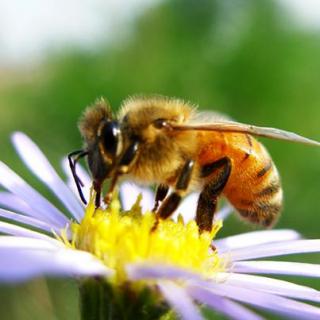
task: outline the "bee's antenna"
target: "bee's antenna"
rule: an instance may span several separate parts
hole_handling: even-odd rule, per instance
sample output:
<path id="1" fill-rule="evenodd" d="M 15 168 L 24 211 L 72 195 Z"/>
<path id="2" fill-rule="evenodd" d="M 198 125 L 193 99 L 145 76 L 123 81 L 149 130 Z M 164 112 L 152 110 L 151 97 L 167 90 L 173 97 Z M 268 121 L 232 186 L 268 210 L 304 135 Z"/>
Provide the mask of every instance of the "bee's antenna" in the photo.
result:
<path id="1" fill-rule="evenodd" d="M 80 178 L 78 176 L 76 172 L 76 165 L 79 160 L 85 156 L 88 155 L 88 152 L 84 150 L 79 150 L 71 152 L 68 156 L 69 164 L 78 192 L 80 197 L 82 201 L 86 206 L 87 202 L 83 194 L 82 189 L 81 189 L 84 185 Z"/>

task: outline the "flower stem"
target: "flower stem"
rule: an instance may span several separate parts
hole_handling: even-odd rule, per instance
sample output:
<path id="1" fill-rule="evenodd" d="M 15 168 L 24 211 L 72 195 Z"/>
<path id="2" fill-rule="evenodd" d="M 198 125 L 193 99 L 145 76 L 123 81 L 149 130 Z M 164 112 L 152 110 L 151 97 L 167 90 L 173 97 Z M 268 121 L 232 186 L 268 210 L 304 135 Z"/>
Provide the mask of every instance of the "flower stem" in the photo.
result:
<path id="1" fill-rule="evenodd" d="M 115 287 L 107 283 L 105 279 L 99 278 L 90 278 L 80 282 L 80 304 L 81 320 L 120 320 L 139 319 L 143 320 L 160 319 L 167 319 L 165 320 L 176 319 L 170 310 L 167 305 L 162 302 L 154 291 L 145 286 L 139 289 L 133 289 L 128 282 L 119 287 Z"/>

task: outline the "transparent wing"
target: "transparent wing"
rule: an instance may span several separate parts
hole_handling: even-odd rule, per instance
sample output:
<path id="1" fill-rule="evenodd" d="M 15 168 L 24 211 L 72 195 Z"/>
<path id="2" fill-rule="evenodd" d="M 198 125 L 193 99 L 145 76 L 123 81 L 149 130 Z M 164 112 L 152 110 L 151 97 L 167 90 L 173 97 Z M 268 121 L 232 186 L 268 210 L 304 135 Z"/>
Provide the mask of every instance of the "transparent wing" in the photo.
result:
<path id="1" fill-rule="evenodd" d="M 169 127 L 173 130 L 181 130 L 179 131 L 188 130 L 213 131 L 228 132 L 232 132 L 247 133 L 252 135 L 265 137 L 282 140 L 290 141 L 294 142 L 307 144 L 320 146 L 320 142 L 313 140 L 307 138 L 292 132 L 287 131 L 275 128 L 265 127 L 260 127 L 252 125 L 244 124 L 227 120 L 221 120 L 216 122 L 210 123 L 200 123 L 180 124 L 169 124 Z"/>
<path id="2" fill-rule="evenodd" d="M 194 124 L 204 124 L 220 122 L 229 122 L 233 120 L 228 116 L 225 114 L 218 112 L 214 111 L 210 111 L 206 110 L 208 111 L 197 111 L 195 115 L 194 115 L 189 123 Z"/>

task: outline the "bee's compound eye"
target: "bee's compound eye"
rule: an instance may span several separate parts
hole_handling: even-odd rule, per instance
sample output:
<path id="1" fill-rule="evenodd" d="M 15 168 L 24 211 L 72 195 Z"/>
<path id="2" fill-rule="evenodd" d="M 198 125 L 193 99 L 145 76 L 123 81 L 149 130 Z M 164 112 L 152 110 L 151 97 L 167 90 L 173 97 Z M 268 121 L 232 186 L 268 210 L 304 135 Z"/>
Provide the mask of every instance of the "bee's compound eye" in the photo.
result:
<path id="1" fill-rule="evenodd" d="M 101 134 L 102 142 L 106 153 L 112 158 L 116 157 L 117 152 L 120 134 L 120 130 L 119 123 L 116 121 L 108 121 L 103 128 Z"/>

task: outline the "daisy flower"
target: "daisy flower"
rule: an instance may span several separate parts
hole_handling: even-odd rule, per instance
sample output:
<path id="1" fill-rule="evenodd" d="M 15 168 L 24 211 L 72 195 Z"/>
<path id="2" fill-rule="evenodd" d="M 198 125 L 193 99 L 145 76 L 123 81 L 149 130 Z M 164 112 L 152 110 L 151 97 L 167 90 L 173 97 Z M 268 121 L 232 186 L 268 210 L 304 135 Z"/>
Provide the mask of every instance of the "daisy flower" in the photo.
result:
<path id="1" fill-rule="evenodd" d="M 173 319 L 177 316 L 183 319 L 204 319 L 204 309 L 211 309 L 231 319 L 264 319 L 258 314 L 259 308 L 292 319 L 320 319 L 320 292 L 313 288 L 274 278 L 273 275 L 290 275 L 320 278 L 320 265 L 306 263 L 269 260 L 274 257 L 287 255 L 320 252 L 320 240 L 305 240 L 294 230 L 278 230 L 256 231 L 219 239 L 215 237 L 222 224 L 222 220 L 228 213 L 228 208 L 219 213 L 212 232 L 199 235 L 198 229 L 192 217 L 196 207 L 196 195 L 189 196 L 179 208 L 182 215 L 161 222 L 155 231 L 151 232 L 154 222 L 154 215 L 149 211 L 152 206 L 152 192 L 126 183 L 120 189 L 122 204 L 115 198 L 107 209 L 95 209 L 91 199 L 86 209 L 81 203 L 74 189 L 66 161 L 62 161 L 69 180 L 66 184 L 58 175 L 40 150 L 25 134 L 19 132 L 12 135 L 12 142 L 25 164 L 55 195 L 64 207 L 63 212 L 52 204 L 6 165 L 0 161 L 0 183 L 5 191 L 0 191 L 0 233 L 0 281 L 13 283 L 44 275 L 49 276 L 76 277 L 79 281 L 82 319 L 149 319 Z M 87 187 L 85 193 L 89 196 L 90 178 L 80 166 L 78 172 Z"/>

